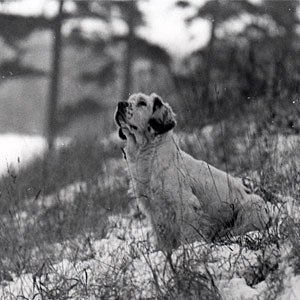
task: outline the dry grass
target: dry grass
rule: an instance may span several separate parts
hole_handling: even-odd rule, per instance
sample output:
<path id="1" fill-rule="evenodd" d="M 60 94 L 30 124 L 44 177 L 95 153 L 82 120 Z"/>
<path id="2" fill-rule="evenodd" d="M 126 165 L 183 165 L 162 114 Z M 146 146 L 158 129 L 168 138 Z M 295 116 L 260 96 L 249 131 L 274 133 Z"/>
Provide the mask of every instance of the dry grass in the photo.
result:
<path id="1" fill-rule="evenodd" d="M 124 248 L 116 249 L 110 253 L 110 269 L 99 274 L 100 266 L 98 241 L 105 242 L 104 238 L 109 230 L 115 230 L 107 217 L 128 211 L 127 179 L 122 162 L 121 151 L 112 143 L 106 145 L 93 141 L 72 142 L 68 147 L 53 154 L 48 164 L 48 177 L 46 182 L 42 176 L 45 159 L 38 159 L 17 174 L 11 170 L 1 181 L 0 266 L 0 279 L 4 285 L 14 278 L 27 274 L 31 274 L 37 299 L 221 299 L 220 289 L 215 282 L 219 275 L 209 269 L 209 260 L 212 256 L 210 250 L 204 254 L 199 255 L 193 245 L 189 248 L 183 250 L 181 255 L 166 253 L 159 260 L 165 264 L 163 269 L 153 263 L 154 252 L 150 245 L 144 242 L 132 240 L 126 251 L 130 249 L 129 254 L 124 256 Z M 238 175 L 249 175 L 255 183 L 256 191 L 263 193 L 266 198 L 281 195 L 278 199 L 289 195 L 299 202 L 300 190 L 299 166 L 300 160 L 299 154 L 295 150 L 299 145 L 287 147 L 291 138 L 268 133 L 258 134 L 257 126 L 252 126 L 251 120 L 230 119 L 212 127 L 208 135 L 203 132 L 196 132 L 188 137 L 184 134 L 181 141 L 186 151 L 219 167 Z M 274 299 L 283 288 L 283 279 L 280 270 L 281 258 L 281 246 L 287 242 L 292 245 L 288 260 L 293 261 L 294 271 L 299 274 L 300 266 L 299 223 L 294 218 L 286 217 L 280 227 L 280 234 L 268 233 L 253 240 L 249 238 L 240 242 L 228 240 L 223 246 L 230 247 L 239 243 L 241 251 L 257 251 L 256 263 L 249 265 L 241 271 L 235 265 L 231 266 L 227 274 L 237 274 L 244 279 L 250 287 L 264 281 L 271 287 L 266 299 Z M 152 292 L 149 296 L 142 296 L 143 288 L 135 279 L 137 260 L 142 260 L 148 265 Z M 125 243 L 129 233 L 125 228 L 122 232 L 115 235 L 115 239 Z M 70 273 L 58 271 L 58 266 L 63 266 L 65 259 L 74 270 Z M 216 247 L 221 245 L 210 245 Z"/>

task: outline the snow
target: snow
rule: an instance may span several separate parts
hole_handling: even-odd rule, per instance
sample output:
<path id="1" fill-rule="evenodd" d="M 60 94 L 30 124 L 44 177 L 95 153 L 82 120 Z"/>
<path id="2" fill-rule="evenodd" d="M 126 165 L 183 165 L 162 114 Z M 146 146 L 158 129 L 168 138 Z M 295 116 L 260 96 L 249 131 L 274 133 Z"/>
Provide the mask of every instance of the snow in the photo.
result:
<path id="1" fill-rule="evenodd" d="M 46 148 L 46 141 L 42 137 L 38 136 L 23 136 L 15 134 L 5 134 L 0 136 L 0 174 L 3 174 L 8 168 L 12 167 L 15 169 L 27 164 L 34 156 L 38 156 L 42 155 Z"/>
<path id="2" fill-rule="evenodd" d="M 233 278 L 233 279 L 229 281 L 222 281 L 219 287 L 222 293 L 224 299 L 237 300 L 250 300 L 259 299 L 260 295 L 262 292 L 260 289 L 252 288 L 246 284 L 246 283 L 245 279 L 241 278 Z"/>
<path id="3" fill-rule="evenodd" d="M 294 275 L 290 268 L 289 270 L 285 280 L 284 284 L 286 288 L 284 290 L 280 295 L 278 298 L 278 300 L 299 300 L 300 298 L 300 275 L 294 276 Z"/>
<path id="4" fill-rule="evenodd" d="M 33 158 L 37 157 L 41 157 L 44 153 L 46 149 L 47 145 L 45 138 L 40 136 L 36 136 L 13 134 L 2 134 L 0 137 L 0 175 L 2 175 L 9 170 L 13 170 L 18 171 L 21 167 L 25 167 Z M 62 147 L 68 144 L 70 140 L 66 138 L 60 138 L 56 140 L 56 147 Z"/>
<path id="5" fill-rule="evenodd" d="M 285 290 L 285 292 L 282 296 L 281 299 L 288 300 L 299 300 L 300 298 L 300 275 L 293 277 L 290 280 L 290 288 Z"/>
<path id="6" fill-rule="evenodd" d="M 144 298 L 155 297 L 154 279 L 153 274 L 157 274 L 157 282 L 162 292 L 166 292 L 174 276 L 167 261 L 166 256 L 163 252 L 155 250 L 151 242 L 152 234 L 151 227 L 146 219 L 142 220 L 134 220 L 120 216 L 110 216 L 109 221 L 109 229 L 105 239 L 91 241 L 91 251 L 93 255 L 86 259 L 71 260 L 70 250 L 67 245 L 63 251 L 70 256 L 62 255 L 60 261 L 39 274 L 24 274 L 19 277 L 15 277 L 13 282 L 5 282 L 0 290 L 0 300 L 14 299 L 21 295 L 30 299 L 42 299 L 39 288 L 52 290 L 68 283 L 70 288 L 68 294 L 69 299 L 79 299 L 82 291 L 79 282 L 85 282 L 85 286 L 90 292 L 101 283 L 111 285 L 120 290 L 125 289 L 122 293 L 129 293 L 133 299 L 138 296 Z M 223 300 L 234 300 L 267 299 L 270 288 L 270 283 L 267 279 L 253 286 L 248 285 L 245 278 L 248 270 L 259 263 L 259 259 L 262 254 L 261 250 L 250 250 L 240 244 L 234 242 L 230 245 L 210 245 L 203 242 L 195 242 L 195 243 L 179 247 L 172 255 L 172 260 L 175 268 L 179 268 L 186 260 L 195 261 L 194 270 L 203 274 L 210 273 L 213 277 Z M 298 300 L 300 295 L 300 275 L 295 276 L 290 266 L 283 261 L 281 264 L 282 274 L 285 274 L 283 291 L 278 296 L 277 300 Z M 284 246 L 281 250 L 283 259 L 287 259 L 289 248 Z M 80 299 L 98 299 L 88 295 Z M 258 233 L 249 233 L 253 237 L 258 236 Z M 128 282 L 128 286 L 124 287 L 124 282 Z"/>
<path id="7" fill-rule="evenodd" d="M 22 167 L 26 167 L 33 159 L 38 157 L 42 157 L 45 152 L 47 148 L 47 143 L 45 138 L 41 136 L 36 135 L 24 135 L 9 133 L 5 134 L 0 134 L 0 176 L 4 174 L 10 170 L 18 171 Z M 121 143 L 117 137 L 117 133 L 113 133 L 109 138 L 101 140 L 102 147 L 108 147 L 113 143 Z M 67 146 L 71 141 L 71 139 L 66 137 L 60 137 L 55 140 L 55 145 L 57 149 Z M 115 162 L 111 161 L 113 162 L 108 162 L 109 167 L 113 167 L 113 169 L 120 165 L 120 161 Z M 111 182 L 114 179 L 110 178 Z M 75 187 L 75 192 L 77 189 Z M 71 187 L 68 188 L 72 189 Z M 64 192 L 67 193 L 68 191 Z"/>
<path id="8" fill-rule="evenodd" d="M 155 284 L 159 284 L 160 290 L 163 294 L 170 288 L 169 284 L 174 284 L 174 274 L 170 267 L 165 254 L 161 251 L 157 251 L 153 245 L 155 240 L 148 219 L 138 220 L 118 215 L 109 216 L 107 234 L 105 238 L 99 239 L 92 238 L 89 249 L 78 246 L 74 255 L 73 247 L 79 242 L 75 239 L 71 241 L 73 248 L 69 245 L 53 244 L 53 248 L 60 254 L 60 261 L 54 262 L 34 274 L 29 273 L 18 276 L 12 273 L 13 281 L 0 281 L 0 300 L 6 300 L 15 299 L 20 296 L 30 299 L 42 299 L 46 290 L 64 289 L 68 290 L 68 299 L 99 299 L 98 289 L 111 286 L 129 296 L 124 299 L 149 298 L 155 298 Z M 269 299 L 273 292 L 272 279 L 268 274 L 266 279 L 250 287 L 251 270 L 260 266 L 262 259 L 270 262 L 279 261 L 279 279 L 277 284 L 282 284 L 282 289 L 275 292 L 275 300 L 300 300 L 300 275 L 294 274 L 293 265 L 290 260 L 291 246 L 283 243 L 277 251 L 274 245 L 263 250 L 252 250 L 247 246 L 246 239 L 237 238 L 227 245 L 214 245 L 203 242 L 197 242 L 179 247 L 172 255 L 172 261 L 176 269 L 182 267 L 185 261 L 193 262 L 193 271 L 203 274 L 209 273 L 214 279 L 215 284 L 224 300 L 236 300 Z M 7 170 L 7 165 L 11 165 L 17 169 L 29 163 L 34 157 L 43 155 L 47 145 L 43 137 L 35 136 L 22 136 L 10 134 L 0 135 L 0 174 Z M 54 206 L 58 198 L 62 201 L 72 203 L 78 193 L 86 193 L 90 187 L 83 181 L 63 188 L 57 195 L 50 195 L 43 199 L 27 199 L 27 205 L 35 205 L 37 214 L 42 214 L 44 210 Z M 99 190 L 113 189 L 120 184 L 125 184 L 126 177 L 119 178 L 110 174 L 105 181 L 99 179 Z M 285 202 L 287 214 L 296 220 L 300 221 L 300 210 L 292 197 L 285 197 Z M 37 215 L 30 214 L 26 211 L 17 211 L 15 217 L 21 229 L 29 222 L 33 222 Z M 120 160 L 111 160 L 104 166 L 103 173 L 115 174 L 117 168 L 124 168 Z M 248 235 L 253 240 L 260 240 L 260 232 L 253 232 Z M 104 147 L 117 137 L 111 136 L 108 140 L 103 142 Z M 81 294 L 84 287 L 91 293 L 87 295 Z M 62 140 L 57 144 L 61 147 L 69 141 Z M 210 130 L 209 126 L 203 134 L 209 136 Z M 285 147 L 280 147 L 279 151 L 286 151 Z M 291 140 L 291 147 L 296 142 Z M 154 281 L 154 273 L 158 277 Z M 189 136 L 190 140 L 197 137 Z"/>
<path id="9" fill-rule="evenodd" d="M 32 274 L 25 274 L 15 279 L 13 283 L 6 286 L 0 288 L 0 299 L 7 300 L 11 300 L 16 298 L 16 295 L 24 295 L 24 297 L 29 297 L 33 295 L 34 293 L 32 278 Z"/>

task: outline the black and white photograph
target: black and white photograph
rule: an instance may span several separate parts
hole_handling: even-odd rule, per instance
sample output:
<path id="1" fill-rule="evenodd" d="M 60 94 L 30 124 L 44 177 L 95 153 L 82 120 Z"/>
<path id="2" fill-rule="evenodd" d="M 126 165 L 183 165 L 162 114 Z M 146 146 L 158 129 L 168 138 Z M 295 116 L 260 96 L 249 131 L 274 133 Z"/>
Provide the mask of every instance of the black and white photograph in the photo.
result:
<path id="1" fill-rule="evenodd" d="M 296 0 L 0 0 L 0 300 L 300 300 L 300 1 Z"/>

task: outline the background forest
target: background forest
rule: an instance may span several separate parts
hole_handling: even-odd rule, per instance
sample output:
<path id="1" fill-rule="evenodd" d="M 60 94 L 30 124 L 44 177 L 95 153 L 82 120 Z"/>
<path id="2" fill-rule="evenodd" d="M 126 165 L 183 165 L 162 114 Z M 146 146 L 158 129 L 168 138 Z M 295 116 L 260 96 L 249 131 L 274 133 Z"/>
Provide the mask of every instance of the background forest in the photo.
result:
<path id="1" fill-rule="evenodd" d="M 1 84 L 0 89 L 2 104 L 0 121 L 2 132 L 19 132 L 31 134 L 58 135 L 87 135 L 86 127 L 91 119 L 93 126 L 89 126 L 88 133 L 96 127 L 93 133 L 106 134 L 113 129 L 111 117 L 107 119 L 118 100 L 128 98 L 129 93 L 157 91 L 169 101 L 181 107 L 179 115 L 188 127 L 195 126 L 199 129 L 217 117 L 225 118 L 234 113 L 248 113 L 250 105 L 264 106 L 272 118 L 286 119 L 278 116 L 278 111 L 289 110 L 287 124 L 282 124 L 283 128 L 299 133 L 299 125 L 293 116 L 297 109 L 299 81 L 299 5 L 297 1 L 261 1 L 257 2 L 220 0 L 203 3 L 180 1 L 170 4 L 170 10 L 188 11 L 185 21 L 187 27 L 201 19 L 206 20 L 208 29 L 199 26 L 199 32 L 209 30 L 210 38 L 206 45 L 178 59 L 173 48 L 172 54 L 163 47 L 148 40 L 139 30 L 147 25 L 144 15 L 143 1 L 66 1 L 62 3 L 58 17 L 45 15 L 33 16 L 9 14 L 9 4 L 2 0 L 0 32 L 1 40 Z M 93 23 L 92 27 L 86 26 L 88 22 Z M 116 21 L 121 29 L 117 30 Z"/>

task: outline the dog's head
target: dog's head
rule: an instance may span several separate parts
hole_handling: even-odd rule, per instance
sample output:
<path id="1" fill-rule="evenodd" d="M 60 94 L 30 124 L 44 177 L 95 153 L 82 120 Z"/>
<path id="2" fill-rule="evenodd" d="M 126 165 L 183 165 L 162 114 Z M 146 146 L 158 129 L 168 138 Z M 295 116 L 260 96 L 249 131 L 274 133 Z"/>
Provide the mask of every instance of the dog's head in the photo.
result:
<path id="1" fill-rule="evenodd" d="M 162 135 L 174 128 L 176 124 L 175 115 L 170 106 L 161 99 L 161 97 L 153 93 L 149 96 L 141 93 L 133 94 L 127 101 L 119 102 L 115 114 L 115 120 L 119 128 L 119 138 L 126 139 L 133 136 L 137 142 L 141 139 L 145 140 L 145 139 L 149 140 L 158 135 Z"/>

